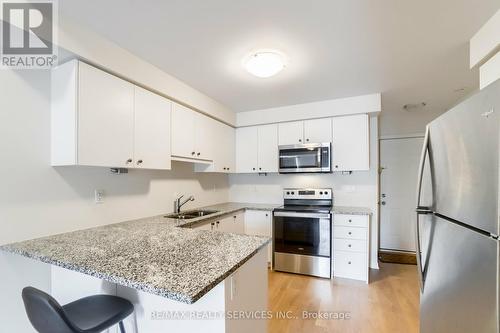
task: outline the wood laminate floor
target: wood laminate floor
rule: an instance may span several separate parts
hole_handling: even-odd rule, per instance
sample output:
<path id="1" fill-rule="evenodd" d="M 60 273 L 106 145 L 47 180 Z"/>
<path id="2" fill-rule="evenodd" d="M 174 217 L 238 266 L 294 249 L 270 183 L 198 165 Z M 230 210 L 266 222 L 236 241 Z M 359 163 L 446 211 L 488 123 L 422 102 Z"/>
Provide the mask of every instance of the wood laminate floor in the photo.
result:
<path id="1" fill-rule="evenodd" d="M 269 307 L 273 314 L 277 312 L 290 319 L 282 319 L 274 318 L 268 321 L 268 333 L 324 333 L 328 332 L 355 333 L 418 333 L 419 301 L 419 291 L 416 270 L 417 266 L 381 263 L 380 270 L 371 270 L 370 276 L 371 280 L 370 284 L 337 278 L 330 280 L 285 273 L 269 272 Z M 320 312 L 333 319 L 323 318 L 317 318 L 303 319 L 303 311 L 314 313 Z M 349 319 L 335 319 L 343 314 L 348 313 Z"/>

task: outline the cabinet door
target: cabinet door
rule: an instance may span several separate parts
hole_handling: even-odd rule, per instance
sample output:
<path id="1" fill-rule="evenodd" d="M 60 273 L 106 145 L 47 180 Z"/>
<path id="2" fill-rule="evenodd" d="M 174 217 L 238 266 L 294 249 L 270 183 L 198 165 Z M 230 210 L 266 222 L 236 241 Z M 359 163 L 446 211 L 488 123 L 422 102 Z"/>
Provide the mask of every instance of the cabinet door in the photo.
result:
<path id="1" fill-rule="evenodd" d="M 198 159 L 209 160 L 214 160 L 214 148 L 216 139 L 217 123 L 219 123 L 215 120 L 199 113 L 195 113 L 195 130 L 192 134 L 194 135 L 195 139 L 195 154 L 194 158 Z"/>
<path id="2" fill-rule="evenodd" d="M 225 147 L 224 151 L 225 151 L 224 165 L 226 168 L 225 172 L 229 173 L 234 172 L 236 168 L 235 161 L 235 130 L 232 126 L 224 125 L 224 133 L 225 141 L 217 143 Z"/>
<path id="3" fill-rule="evenodd" d="M 128 82 L 84 63 L 79 63 L 78 134 L 78 164 L 83 165 L 114 167 L 132 167 L 134 141 L 134 86 Z"/>
<path id="4" fill-rule="evenodd" d="M 304 121 L 299 121 L 295 122 L 279 123 L 279 145 L 289 145 L 300 144 L 304 143 Z"/>
<path id="5" fill-rule="evenodd" d="M 137 86 L 135 88 L 135 111 L 134 109 L 135 119 L 134 152 L 135 167 L 150 169 L 171 169 L 171 137 L 170 133 L 171 129 L 171 102 L 160 96 Z"/>
<path id="6" fill-rule="evenodd" d="M 196 113 L 188 108 L 176 103 L 173 103 L 172 108 L 172 125 L 171 123 L 172 141 L 172 156 L 188 158 L 194 158 L 196 153 L 195 148 L 195 117 Z"/>
<path id="7" fill-rule="evenodd" d="M 333 138 L 332 149 L 333 171 L 352 171 L 369 170 L 369 123 L 368 115 L 362 114 L 359 115 L 345 116 L 333 118 Z"/>
<path id="8" fill-rule="evenodd" d="M 304 137 L 305 143 L 327 143 L 332 141 L 332 123 L 331 118 L 325 118 L 321 119 L 308 120 L 304 121 Z"/>
<path id="9" fill-rule="evenodd" d="M 244 220 L 245 230 L 245 234 L 261 236 L 272 237 L 272 211 L 265 211 L 247 210 L 244 217 L 245 221 Z M 268 262 L 270 263 L 272 260 L 272 246 L 270 243 L 267 250 L 268 254 Z"/>
<path id="10" fill-rule="evenodd" d="M 258 129 L 256 125 L 252 127 L 244 127 L 236 129 L 236 166 L 237 172 L 242 173 L 253 173 L 258 172 Z"/>
<path id="11" fill-rule="evenodd" d="M 245 233 L 244 220 L 244 213 L 242 212 L 238 212 L 229 217 L 227 222 L 228 224 L 228 232 L 239 234 L 243 234 Z"/>
<path id="12" fill-rule="evenodd" d="M 199 230 L 213 230 L 213 227 L 212 222 L 208 222 L 210 223 L 207 223 L 196 225 L 192 228 L 194 229 Z"/>
<path id="13" fill-rule="evenodd" d="M 258 172 L 278 172 L 279 157 L 278 156 L 278 126 L 275 124 L 268 125 L 258 126 Z"/>

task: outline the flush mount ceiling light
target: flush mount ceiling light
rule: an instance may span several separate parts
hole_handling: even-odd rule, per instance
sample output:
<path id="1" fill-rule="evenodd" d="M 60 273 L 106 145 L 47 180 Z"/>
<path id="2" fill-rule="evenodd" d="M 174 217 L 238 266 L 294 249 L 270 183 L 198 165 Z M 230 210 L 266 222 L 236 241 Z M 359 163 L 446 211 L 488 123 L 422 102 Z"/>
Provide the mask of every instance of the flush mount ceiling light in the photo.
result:
<path id="1" fill-rule="evenodd" d="M 263 78 L 267 78 L 275 75 L 285 68 L 285 57 L 280 53 L 276 51 L 259 51 L 252 54 L 246 57 L 243 61 L 243 65 L 248 72 L 258 77 Z"/>

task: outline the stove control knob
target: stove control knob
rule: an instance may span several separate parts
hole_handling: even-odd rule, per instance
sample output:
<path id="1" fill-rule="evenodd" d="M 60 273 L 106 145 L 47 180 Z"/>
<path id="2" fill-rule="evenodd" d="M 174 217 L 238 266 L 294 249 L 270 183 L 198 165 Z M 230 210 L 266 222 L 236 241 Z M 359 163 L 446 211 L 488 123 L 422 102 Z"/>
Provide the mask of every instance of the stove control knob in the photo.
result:
<path id="1" fill-rule="evenodd" d="M 294 195 L 296 193 L 292 191 L 291 194 Z"/>
<path id="2" fill-rule="evenodd" d="M 287 195 L 290 195 L 290 192 L 286 192 Z"/>
<path id="3" fill-rule="evenodd" d="M 324 195 L 323 194 L 322 190 L 321 192 L 319 192 L 320 195 Z"/>

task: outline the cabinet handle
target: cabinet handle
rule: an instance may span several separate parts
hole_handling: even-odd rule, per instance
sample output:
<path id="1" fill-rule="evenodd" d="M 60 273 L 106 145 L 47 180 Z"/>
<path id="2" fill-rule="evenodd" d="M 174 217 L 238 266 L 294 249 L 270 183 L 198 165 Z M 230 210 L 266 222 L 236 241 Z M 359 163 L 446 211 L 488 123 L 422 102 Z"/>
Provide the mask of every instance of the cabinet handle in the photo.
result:
<path id="1" fill-rule="evenodd" d="M 338 165 L 335 165 L 335 168 L 338 168 Z"/>
<path id="2" fill-rule="evenodd" d="M 351 261 L 349 261 L 348 264 L 351 265 Z"/>
<path id="3" fill-rule="evenodd" d="M 348 244 L 348 247 L 351 248 L 352 247 L 351 244 Z"/>
<path id="4" fill-rule="evenodd" d="M 191 154 L 194 155 L 197 153 L 193 151 Z"/>
<path id="5" fill-rule="evenodd" d="M 349 219 L 348 222 L 351 223 L 352 221 L 352 219 Z"/>
<path id="6" fill-rule="evenodd" d="M 198 151 L 197 156 L 200 156 L 202 154 L 199 152 Z"/>
<path id="7" fill-rule="evenodd" d="M 137 163 L 139 165 L 143 163 L 143 160 L 138 160 Z"/>
<path id="8" fill-rule="evenodd" d="M 233 216 L 233 217 L 235 220 L 237 216 Z"/>
<path id="9" fill-rule="evenodd" d="M 126 161 L 126 164 L 132 163 L 133 160 L 130 158 Z"/>
<path id="10" fill-rule="evenodd" d="M 307 142 L 309 142 L 309 139 L 306 139 Z"/>
<path id="11" fill-rule="evenodd" d="M 349 235 L 352 235 L 352 232 L 348 232 Z"/>
<path id="12" fill-rule="evenodd" d="M 265 216 L 268 217 L 268 214 L 266 212 Z"/>
<path id="13" fill-rule="evenodd" d="M 262 170 L 261 166 L 260 168 L 259 166 L 259 170 Z"/>
<path id="14" fill-rule="evenodd" d="M 256 168 L 255 167 L 251 169 L 253 169 L 255 172 Z"/>
<path id="15" fill-rule="evenodd" d="M 302 139 L 299 139 L 299 142 L 302 142 Z"/>

